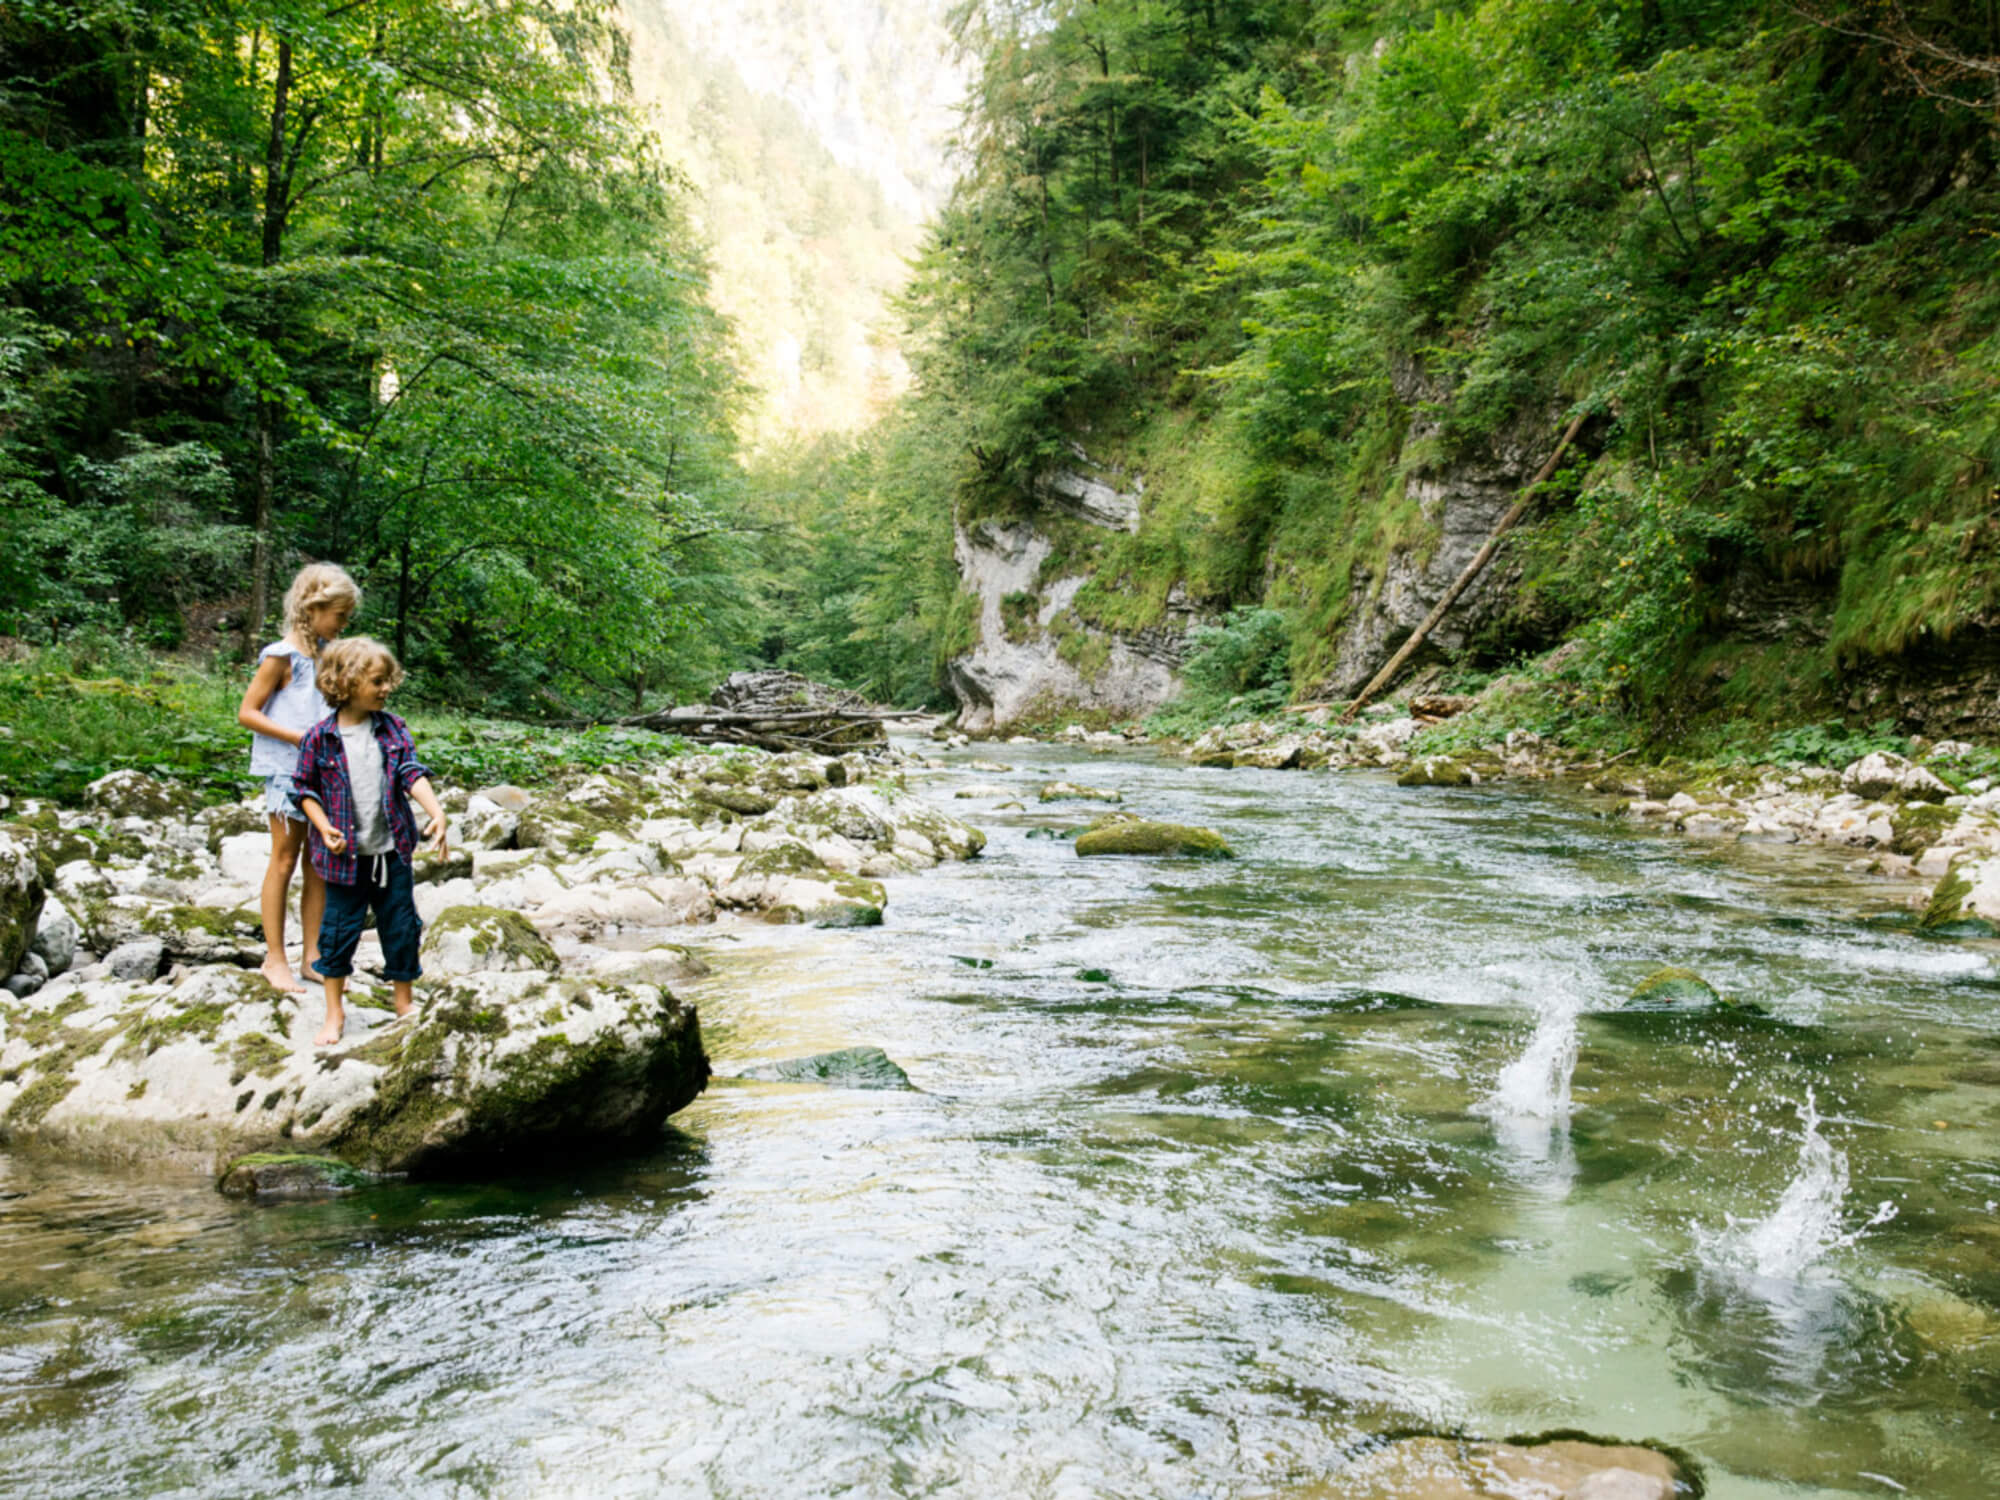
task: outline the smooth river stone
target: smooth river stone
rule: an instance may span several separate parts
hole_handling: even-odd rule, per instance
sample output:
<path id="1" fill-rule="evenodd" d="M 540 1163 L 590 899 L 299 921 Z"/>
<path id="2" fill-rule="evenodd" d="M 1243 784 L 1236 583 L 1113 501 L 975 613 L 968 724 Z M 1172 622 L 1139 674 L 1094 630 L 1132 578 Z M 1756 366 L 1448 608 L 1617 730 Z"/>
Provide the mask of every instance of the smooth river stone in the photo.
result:
<path id="1" fill-rule="evenodd" d="M 1649 1448 L 1564 1439 L 1530 1446 L 1492 1442 L 1471 1443 L 1438 1437 L 1414 1437 L 1396 1441 L 1366 1455 L 1339 1472 L 1325 1494 L 1347 1500 L 1491 1500 L 1500 1496 L 1531 1496 L 1565 1500 L 1672 1500 L 1683 1473 L 1669 1457 Z"/>

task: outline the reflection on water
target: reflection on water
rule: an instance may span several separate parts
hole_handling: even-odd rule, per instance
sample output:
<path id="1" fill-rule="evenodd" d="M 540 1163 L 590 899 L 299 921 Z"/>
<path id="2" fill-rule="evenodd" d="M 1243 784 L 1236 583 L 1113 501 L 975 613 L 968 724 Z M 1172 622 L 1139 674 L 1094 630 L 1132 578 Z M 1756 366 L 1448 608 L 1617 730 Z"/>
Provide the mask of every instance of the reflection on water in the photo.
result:
<path id="1" fill-rule="evenodd" d="M 1855 920 L 1881 898 L 1826 856 L 1675 844 L 1509 789 L 1397 789 L 1378 777 L 1202 772 L 1159 761 L 1008 747 L 1018 793 L 1060 776 L 1116 785 L 1143 812 L 1222 829 L 1238 861 L 1088 860 L 1029 830 L 1073 815 L 955 801 L 993 835 L 984 860 L 892 883 L 887 926 L 857 933 L 750 927 L 702 937 L 716 974 L 694 992 L 720 1073 L 847 1046 L 878 1045 L 911 1074 L 913 1093 L 719 1079 L 652 1154 L 539 1168 L 502 1185 L 398 1184 L 335 1202 L 251 1210 L 189 1183 L 0 1158 L 0 1463 L 23 1493 L 252 1495 L 342 1487 L 379 1495 L 1266 1495 L 1324 1491 L 1360 1438 L 1422 1425 L 1501 1433 L 1562 1427 L 1675 1442 L 1709 1465 L 1712 1495 L 1916 1494 L 1985 1500 L 2000 1382 L 1996 982 L 1991 945 L 1938 943 Z M 1752 1009 L 1621 1012 L 1634 981 L 1665 962 L 1685 963 Z M 1880 1202 L 1897 1216 L 1854 1236 Z"/>

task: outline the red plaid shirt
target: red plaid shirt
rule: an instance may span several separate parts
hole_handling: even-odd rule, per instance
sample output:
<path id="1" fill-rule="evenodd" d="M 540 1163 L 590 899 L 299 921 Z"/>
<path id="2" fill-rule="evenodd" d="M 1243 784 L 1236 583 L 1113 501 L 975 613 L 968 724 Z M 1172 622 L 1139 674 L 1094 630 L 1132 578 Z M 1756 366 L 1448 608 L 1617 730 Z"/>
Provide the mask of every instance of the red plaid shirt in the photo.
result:
<path id="1" fill-rule="evenodd" d="M 328 883 L 342 885 L 358 884 L 360 858 L 355 849 L 358 837 L 347 758 L 336 714 L 330 714 L 306 733 L 300 744 L 298 766 L 293 778 L 297 796 L 319 801 L 332 827 L 346 838 L 346 850 L 338 855 L 327 848 L 316 826 L 309 833 L 311 864 Z M 383 755 L 383 794 L 388 822 L 398 856 L 408 861 L 420 840 L 407 794 L 417 780 L 429 777 L 428 769 L 418 760 L 412 739 L 401 718 L 385 711 L 372 714 L 374 735 Z"/>

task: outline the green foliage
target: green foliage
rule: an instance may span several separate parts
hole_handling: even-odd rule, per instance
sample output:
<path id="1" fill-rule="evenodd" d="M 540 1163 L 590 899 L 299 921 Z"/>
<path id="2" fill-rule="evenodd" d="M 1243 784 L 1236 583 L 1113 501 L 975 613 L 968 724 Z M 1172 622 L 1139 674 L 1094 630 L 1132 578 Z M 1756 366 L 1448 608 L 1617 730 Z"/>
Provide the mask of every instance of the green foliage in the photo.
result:
<path id="1" fill-rule="evenodd" d="M 1147 724 L 1152 733 L 1189 736 L 1215 724 L 1238 722 L 1262 717 L 1281 708 L 1291 696 L 1287 667 L 1288 635 L 1286 619 L 1279 611 L 1243 606 L 1230 612 L 1220 624 L 1195 628 L 1188 636 L 1188 653 L 1182 669 L 1183 692 Z"/>
<path id="2" fill-rule="evenodd" d="M 1870 753 L 1885 752 L 1907 755 L 1911 749 L 1908 739 L 1897 733 L 1893 721 L 1881 721 L 1862 731 L 1835 720 L 1789 728 L 1770 735 L 1766 748 L 1769 758 L 1780 765 L 1805 765 L 1840 768 Z"/>
<path id="3" fill-rule="evenodd" d="M 675 183 L 631 109 L 615 9 L 598 1 L 532 0 L 470 8 L 432 0 L 333 6 L 278 0 L 250 9 L 203 0 L 140 8 L 116 0 L 26 0 L 0 17 L 9 68 L 0 103 L 0 505 L 12 538 L 0 628 L 43 641 L 95 625 L 171 642 L 193 603 L 243 595 L 255 536 L 276 574 L 302 556 L 333 556 L 362 578 L 365 628 L 391 637 L 406 659 L 456 674 L 470 696 L 560 694 L 623 705 L 657 688 L 689 687 L 714 664 L 714 558 L 701 547 L 737 498 L 731 425 L 737 395 Z"/>
<path id="4" fill-rule="evenodd" d="M 234 724 L 241 687 L 230 678 L 166 661 L 113 637 L 86 633 L 63 647 L 37 653 L 24 662 L 0 664 L 0 720 L 11 732 L 0 736 L 0 793 L 77 803 L 86 785 L 114 769 L 131 768 L 194 787 L 210 800 L 242 794 L 247 784 L 247 733 Z"/>
<path id="5" fill-rule="evenodd" d="M 752 476 L 749 509 L 766 519 L 754 577 L 764 624 L 759 649 L 766 660 L 820 680 L 846 683 L 878 701 L 915 706 L 945 702 L 944 664 L 973 643 L 977 626 L 975 601 L 959 592 L 953 549 L 953 497 L 959 457 L 951 414 L 934 402 L 912 401 L 859 441 L 829 440 L 766 460 Z"/>

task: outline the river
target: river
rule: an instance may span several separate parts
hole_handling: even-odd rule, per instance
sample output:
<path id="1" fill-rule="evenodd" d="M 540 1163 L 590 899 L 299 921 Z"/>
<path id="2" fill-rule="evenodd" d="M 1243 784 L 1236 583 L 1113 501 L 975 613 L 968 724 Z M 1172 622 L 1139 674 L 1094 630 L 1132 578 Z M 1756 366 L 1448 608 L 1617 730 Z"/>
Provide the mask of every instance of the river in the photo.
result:
<path id="1" fill-rule="evenodd" d="M 716 972 L 691 990 L 719 1073 L 838 1047 L 878 1045 L 910 1073 L 910 1092 L 717 1080 L 655 1152 L 541 1164 L 499 1184 L 400 1183 L 331 1202 L 256 1208 L 221 1199 L 207 1182 L 0 1157 L 0 1472 L 20 1495 L 819 1496 L 1334 1496 L 1342 1461 L 1372 1434 L 1422 1428 L 1502 1435 L 1566 1428 L 1678 1446 L 1719 1497 L 1894 1495 L 1989 1500 L 2000 1445 L 2000 944 L 1928 940 L 1879 919 L 1888 898 L 1825 851 L 1704 845 L 1601 820 L 1583 802 L 1531 788 L 1398 789 L 1383 775 L 1201 771 L 1148 755 L 1005 746 L 1013 773 L 913 772 L 912 786 L 990 832 L 983 859 L 892 882 L 886 926 L 861 932 L 741 926 L 700 936 Z M 1224 832 L 1238 860 L 1083 859 L 1039 829 L 1080 823 L 1092 808 L 1035 804 L 1034 788 L 1062 776 L 1122 789 L 1129 807 Z M 1693 966 L 1742 1008 L 1621 1013 L 1634 982 L 1666 962 Z M 1016 784 L 1026 810 L 950 799 L 968 781 Z"/>

